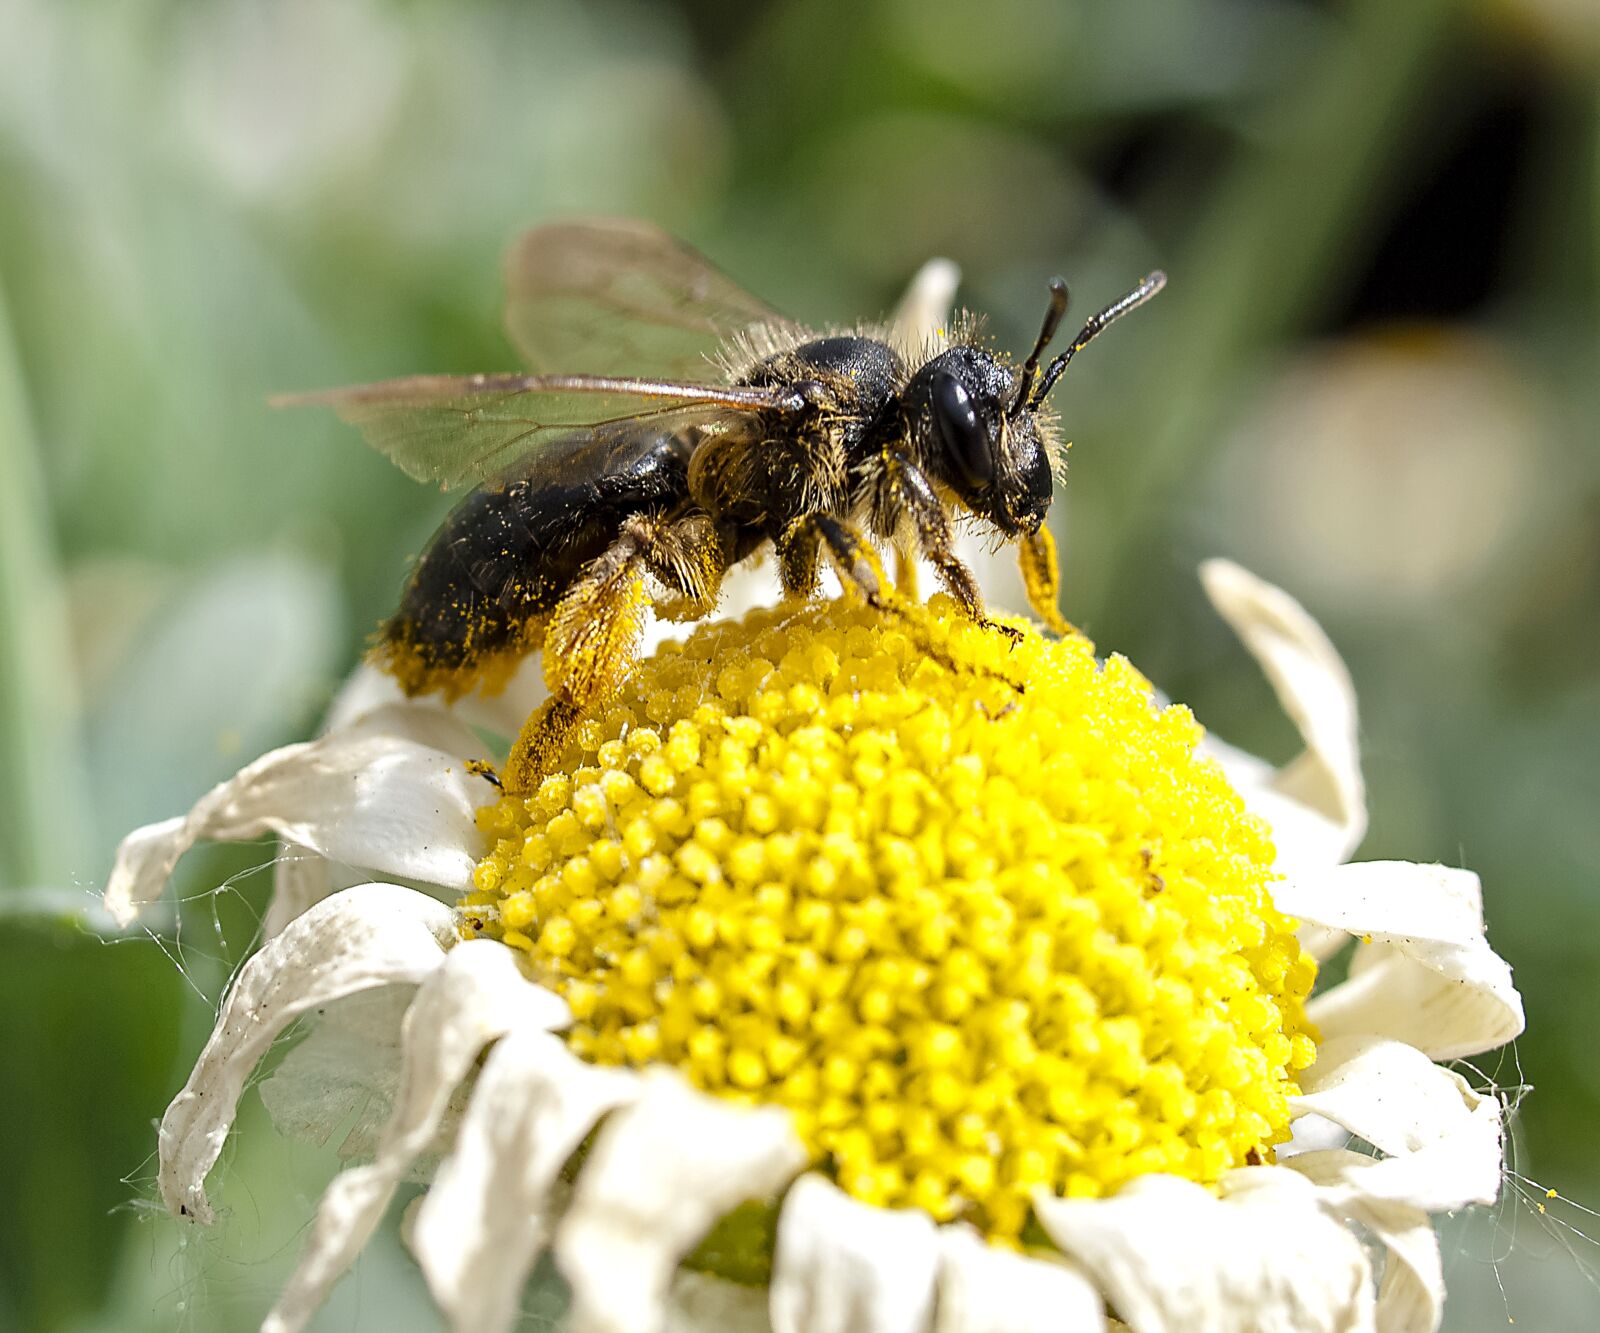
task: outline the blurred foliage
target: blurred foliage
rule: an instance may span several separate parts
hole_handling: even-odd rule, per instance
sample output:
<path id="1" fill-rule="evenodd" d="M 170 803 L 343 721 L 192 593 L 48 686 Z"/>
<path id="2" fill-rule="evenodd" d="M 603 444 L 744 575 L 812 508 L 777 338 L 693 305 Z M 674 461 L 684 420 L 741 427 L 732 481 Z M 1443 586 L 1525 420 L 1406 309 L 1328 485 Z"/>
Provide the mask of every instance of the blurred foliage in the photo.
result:
<path id="1" fill-rule="evenodd" d="M 193 1237 L 152 1216 L 151 1127 L 203 1038 L 212 999 L 253 938 L 267 850 L 195 852 L 181 869 L 182 905 L 161 936 L 105 942 L 90 907 L 117 837 L 134 823 L 174 813 L 249 756 L 307 732 L 444 506 L 323 419 L 268 412 L 270 391 L 417 371 L 509 368 L 497 321 L 498 253 L 519 227 L 570 211 L 639 214 L 684 234 L 755 290 L 805 320 L 844 322 L 885 307 L 920 260 L 948 253 L 1001 343 L 1020 348 L 1038 322 L 1045 278 L 1063 271 L 1086 309 L 1159 262 L 1172 289 L 1095 349 L 1056 396 L 1079 447 L 1056 517 L 1067 565 L 1067 611 L 1235 741 L 1281 756 L 1292 742 L 1253 669 L 1201 605 L 1191 570 L 1202 554 L 1232 554 L 1302 595 L 1347 654 L 1361 691 L 1374 827 L 1363 854 L 1465 863 L 1484 875 L 1495 942 L 1518 969 L 1530 1032 L 1490 1075 L 1538 1085 L 1518 1117 L 1519 1168 L 1579 1198 L 1600 1199 L 1594 1013 L 1600 1012 L 1600 834 L 1593 816 L 1600 732 L 1600 10 L 1589 0 L 1120 0 L 782 0 L 473 0 L 0 0 L 0 1065 L 14 1122 L 2 1156 L 10 1203 L 0 1231 L 0 1327 L 26 1329 L 250 1328 L 263 1313 L 332 1160 L 278 1143 L 249 1108 L 222 1187 L 232 1215 L 217 1237 Z M 1499 1212 L 1451 1221 L 1452 1328 L 1578 1326 L 1595 1306 L 1594 1248 L 1512 1196 Z M 320 1322 L 329 1329 L 431 1326 L 415 1275 L 392 1245 L 374 1250 Z"/>

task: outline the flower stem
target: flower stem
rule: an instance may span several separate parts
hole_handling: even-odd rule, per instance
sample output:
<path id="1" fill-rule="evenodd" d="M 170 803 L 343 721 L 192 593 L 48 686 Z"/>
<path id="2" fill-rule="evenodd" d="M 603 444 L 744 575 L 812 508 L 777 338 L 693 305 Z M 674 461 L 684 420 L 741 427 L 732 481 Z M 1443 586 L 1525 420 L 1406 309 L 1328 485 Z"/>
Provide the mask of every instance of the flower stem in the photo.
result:
<path id="1" fill-rule="evenodd" d="M 78 838 L 81 753 L 73 719 L 72 657 L 58 568 L 48 529 L 48 501 L 3 288 L 0 283 L 0 884 L 12 887 L 66 882 L 75 855 L 86 845 Z"/>

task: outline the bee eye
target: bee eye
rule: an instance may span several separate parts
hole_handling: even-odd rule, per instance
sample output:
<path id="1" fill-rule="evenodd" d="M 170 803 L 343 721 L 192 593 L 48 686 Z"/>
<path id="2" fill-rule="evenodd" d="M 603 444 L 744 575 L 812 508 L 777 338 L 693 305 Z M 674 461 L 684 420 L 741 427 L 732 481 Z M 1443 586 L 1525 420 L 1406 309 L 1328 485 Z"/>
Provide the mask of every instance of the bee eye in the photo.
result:
<path id="1" fill-rule="evenodd" d="M 969 483 L 976 487 L 989 483 L 994 478 L 994 460 L 987 434 L 981 424 L 969 393 L 955 376 L 942 371 L 932 377 L 930 391 L 934 418 L 945 448 Z"/>

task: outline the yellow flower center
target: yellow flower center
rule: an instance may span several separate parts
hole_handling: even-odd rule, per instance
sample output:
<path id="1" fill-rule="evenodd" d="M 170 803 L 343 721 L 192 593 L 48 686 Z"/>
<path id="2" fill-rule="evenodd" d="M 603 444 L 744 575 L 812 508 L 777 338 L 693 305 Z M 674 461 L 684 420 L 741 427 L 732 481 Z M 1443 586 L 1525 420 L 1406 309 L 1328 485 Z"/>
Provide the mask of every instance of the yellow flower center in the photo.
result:
<path id="1" fill-rule="evenodd" d="M 1093 1197 L 1151 1171 L 1211 1182 L 1230 1167 L 1267 1159 L 1288 1133 L 1288 1098 L 1316 1050 L 1303 1008 L 1316 968 L 1270 900 L 1270 837 L 1212 763 L 1194 754 L 1201 730 L 1185 707 L 1156 708 L 1149 684 L 1120 657 L 1099 664 L 1087 639 L 1047 640 L 1027 627 L 1019 644 L 964 620 L 943 597 L 889 616 L 846 602 L 783 608 L 705 627 L 641 665 L 617 700 L 581 727 L 563 769 L 528 799 L 506 797 L 479 815 L 494 844 L 462 905 L 466 927 L 526 952 L 533 972 L 568 999 L 575 1021 L 566 1039 L 581 1056 L 606 1064 L 671 1063 L 708 1093 L 787 1107 L 818 1164 L 859 1200 L 970 1220 L 997 1241 L 1020 1236 L 1036 1189 Z"/>

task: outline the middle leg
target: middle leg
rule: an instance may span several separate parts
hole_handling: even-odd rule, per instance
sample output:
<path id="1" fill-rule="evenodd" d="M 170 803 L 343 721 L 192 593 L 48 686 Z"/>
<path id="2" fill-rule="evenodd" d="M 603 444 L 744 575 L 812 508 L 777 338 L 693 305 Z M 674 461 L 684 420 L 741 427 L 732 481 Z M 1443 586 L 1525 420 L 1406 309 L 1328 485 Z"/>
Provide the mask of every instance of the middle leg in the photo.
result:
<path id="1" fill-rule="evenodd" d="M 855 588 L 871 606 L 884 606 L 890 595 L 884 575 L 876 555 L 868 541 L 850 525 L 827 513 L 811 512 L 800 516 L 789 523 L 776 541 L 782 585 L 787 596 L 808 596 L 816 591 L 820 555 L 826 550 L 844 583 Z"/>
<path id="2" fill-rule="evenodd" d="M 528 792 L 550 771 L 580 718 L 619 689 L 636 663 L 651 603 L 646 577 L 652 576 L 673 591 L 681 610 L 704 612 L 715 597 L 725 565 L 715 531 L 705 515 L 697 512 L 678 516 L 637 516 L 626 520 L 615 542 L 585 568 L 552 612 L 543 640 L 543 667 L 550 698 L 525 723 L 510 754 L 503 780 L 507 792 Z"/>

